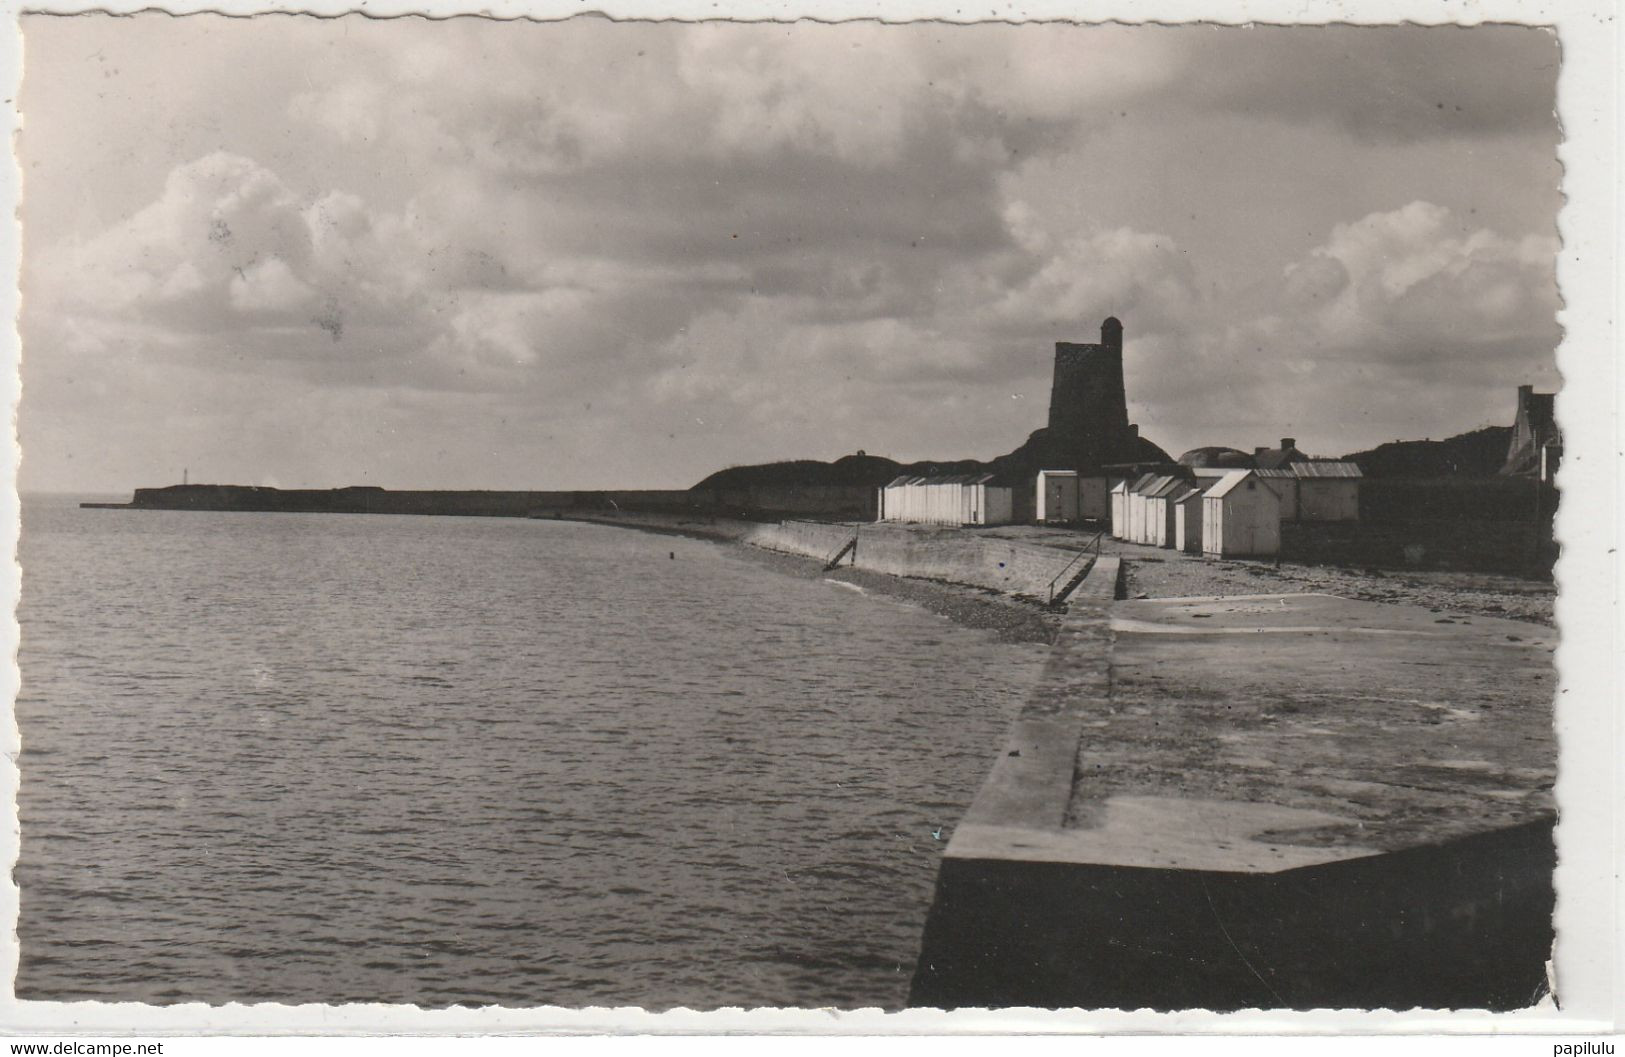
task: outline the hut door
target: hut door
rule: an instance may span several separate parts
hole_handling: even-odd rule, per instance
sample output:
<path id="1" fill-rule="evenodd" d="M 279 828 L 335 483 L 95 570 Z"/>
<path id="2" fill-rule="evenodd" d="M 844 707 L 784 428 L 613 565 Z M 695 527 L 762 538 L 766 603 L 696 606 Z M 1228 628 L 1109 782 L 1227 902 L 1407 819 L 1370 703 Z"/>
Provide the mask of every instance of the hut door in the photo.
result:
<path id="1" fill-rule="evenodd" d="M 1262 506 L 1256 494 L 1258 482 L 1248 479 L 1246 486 L 1249 492 L 1256 493 L 1246 497 L 1246 502 L 1239 506 L 1243 513 L 1241 521 L 1241 546 L 1237 554 L 1245 556 L 1259 553 L 1258 524 Z"/>

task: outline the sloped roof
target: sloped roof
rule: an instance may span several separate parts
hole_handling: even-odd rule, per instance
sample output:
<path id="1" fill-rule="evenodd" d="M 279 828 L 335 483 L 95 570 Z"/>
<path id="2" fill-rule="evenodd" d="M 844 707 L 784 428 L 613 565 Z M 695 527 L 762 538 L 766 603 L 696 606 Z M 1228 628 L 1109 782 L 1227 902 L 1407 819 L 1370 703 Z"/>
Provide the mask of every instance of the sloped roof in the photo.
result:
<path id="1" fill-rule="evenodd" d="M 1250 477 L 1257 477 L 1253 471 L 1245 470 L 1236 470 L 1225 475 L 1205 493 L 1205 498 L 1222 498 L 1230 493 L 1243 481 Z"/>
<path id="2" fill-rule="evenodd" d="M 906 475 L 899 477 L 888 484 L 887 488 L 909 485 L 977 485 L 993 482 L 995 475 L 988 473 L 966 474 L 927 477 Z"/>
<path id="3" fill-rule="evenodd" d="M 989 473 L 969 473 L 925 478 L 923 482 L 928 485 L 977 485 L 991 483 L 996 475 Z"/>
<path id="4" fill-rule="evenodd" d="M 1187 487 L 1186 483 L 1182 478 L 1170 477 L 1153 491 L 1148 494 L 1148 498 L 1166 498 L 1171 496 L 1176 492 Z"/>
<path id="5" fill-rule="evenodd" d="M 1343 461 L 1311 461 L 1291 464 L 1290 470 L 1297 478 L 1361 478 L 1364 474 L 1356 463 Z"/>

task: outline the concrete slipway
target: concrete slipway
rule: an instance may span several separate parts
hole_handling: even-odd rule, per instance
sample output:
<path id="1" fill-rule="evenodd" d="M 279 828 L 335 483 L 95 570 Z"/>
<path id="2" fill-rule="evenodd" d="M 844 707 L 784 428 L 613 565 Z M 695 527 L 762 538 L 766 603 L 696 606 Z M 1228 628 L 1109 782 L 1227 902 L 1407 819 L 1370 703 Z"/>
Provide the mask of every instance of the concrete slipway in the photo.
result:
<path id="1" fill-rule="evenodd" d="M 1533 624 L 1316 595 L 1114 601 L 1118 562 L 1105 556 L 1077 593 L 1042 681 L 945 853 L 912 992 L 914 1005 L 1121 1008 L 1517 1008 L 1538 998 L 1552 941 L 1555 635 Z"/>

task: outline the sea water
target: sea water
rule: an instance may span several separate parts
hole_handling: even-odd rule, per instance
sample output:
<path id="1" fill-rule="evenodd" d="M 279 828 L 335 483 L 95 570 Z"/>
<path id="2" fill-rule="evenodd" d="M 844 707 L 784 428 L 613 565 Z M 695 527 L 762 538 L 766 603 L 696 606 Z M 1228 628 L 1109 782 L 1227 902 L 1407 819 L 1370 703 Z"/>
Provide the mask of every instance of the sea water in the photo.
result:
<path id="1" fill-rule="evenodd" d="M 1043 646 L 1005 643 L 907 604 L 771 569 L 732 547 L 568 522 L 503 519 L 85 510 L 60 497 L 24 500 L 20 725 L 20 998 L 55 1000 L 381 1002 L 426 1004 L 897 1007 L 904 1003 L 941 850 L 982 779 L 1045 654 Z"/>

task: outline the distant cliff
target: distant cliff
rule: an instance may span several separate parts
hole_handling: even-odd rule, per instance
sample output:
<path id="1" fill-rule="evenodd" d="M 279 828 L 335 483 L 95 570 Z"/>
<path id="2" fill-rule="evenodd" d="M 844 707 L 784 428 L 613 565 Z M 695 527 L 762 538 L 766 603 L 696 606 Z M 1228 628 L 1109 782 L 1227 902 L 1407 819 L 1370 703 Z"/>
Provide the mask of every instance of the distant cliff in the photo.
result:
<path id="1" fill-rule="evenodd" d="M 1368 477 L 1413 477 L 1496 476 L 1505 462 L 1512 434 L 1511 427 L 1492 426 L 1441 440 L 1397 441 L 1383 444 L 1373 449 L 1344 456 L 1344 460 L 1356 462 Z"/>
<path id="2" fill-rule="evenodd" d="M 859 453 L 828 462 L 813 460 L 795 460 L 730 467 L 716 472 L 695 485 L 695 489 L 753 487 L 861 486 L 880 488 L 900 475 L 929 476 L 980 473 L 992 473 L 1008 485 L 1029 485 L 1039 469 L 1069 468 L 1067 457 L 1051 439 L 1048 429 L 1039 429 L 1014 451 L 990 460 L 920 461 L 903 464 L 893 459 Z M 1164 450 L 1144 438 L 1134 437 L 1127 442 L 1134 461 L 1145 463 L 1168 463 L 1173 461 Z"/>
<path id="3" fill-rule="evenodd" d="M 762 464 L 734 466 L 715 472 L 694 486 L 695 490 L 764 487 L 854 486 L 877 488 L 904 474 L 927 476 L 989 472 L 987 464 L 974 460 L 951 462 L 919 462 L 904 464 L 888 458 L 861 454 L 844 456 L 833 463 L 814 460 L 796 460 Z"/>

